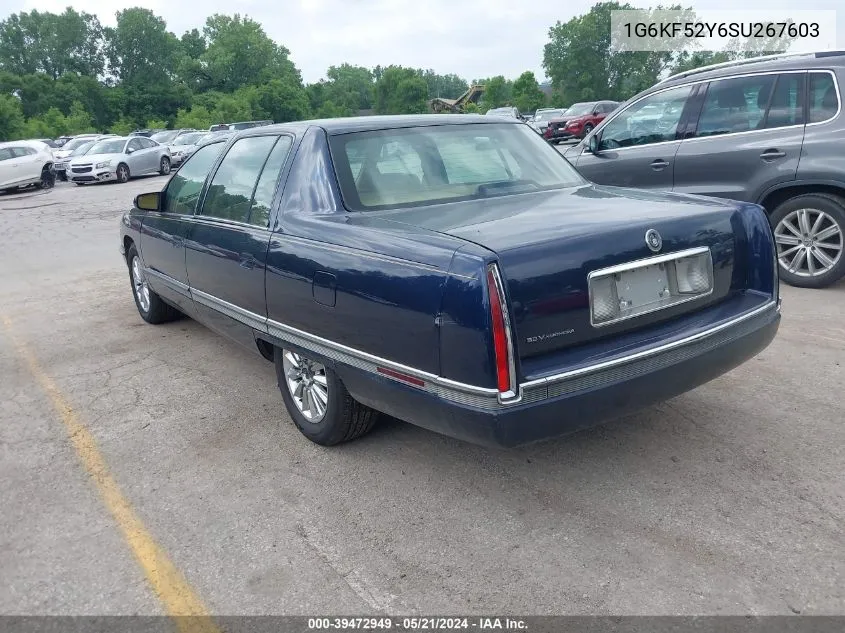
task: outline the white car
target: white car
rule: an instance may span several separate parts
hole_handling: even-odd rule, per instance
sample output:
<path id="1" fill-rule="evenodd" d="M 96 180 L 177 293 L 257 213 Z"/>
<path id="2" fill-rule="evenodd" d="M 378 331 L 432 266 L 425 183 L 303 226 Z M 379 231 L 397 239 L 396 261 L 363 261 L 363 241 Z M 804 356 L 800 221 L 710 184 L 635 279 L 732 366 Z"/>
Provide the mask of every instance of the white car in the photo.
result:
<path id="1" fill-rule="evenodd" d="M 38 141 L 15 141 L 0 144 L 0 189 L 9 190 L 24 186 L 35 185 L 41 188 L 51 188 L 55 182 L 55 175 L 53 171 L 54 160 L 51 148 L 45 143 Z"/>
<path id="2" fill-rule="evenodd" d="M 71 158 L 79 155 L 78 150 L 87 144 L 107 138 L 114 138 L 118 136 L 114 134 L 101 135 L 91 134 L 83 134 L 75 137 L 66 142 L 61 148 L 53 149 L 53 155 L 55 160 L 54 169 L 56 175 L 60 180 L 67 181 L 67 165 Z"/>
<path id="3" fill-rule="evenodd" d="M 168 143 L 173 167 L 179 165 L 192 155 L 197 148 L 197 144 L 201 139 L 209 134 L 207 131 L 197 131 L 179 134 L 172 142 Z"/>
<path id="4" fill-rule="evenodd" d="M 168 148 L 146 137 L 144 136 L 106 138 L 99 141 L 84 155 L 72 158 L 67 166 L 67 173 L 70 180 L 78 185 L 98 182 L 113 181 L 125 183 L 132 177 L 155 174 L 168 175 L 171 170 L 171 156 Z"/>

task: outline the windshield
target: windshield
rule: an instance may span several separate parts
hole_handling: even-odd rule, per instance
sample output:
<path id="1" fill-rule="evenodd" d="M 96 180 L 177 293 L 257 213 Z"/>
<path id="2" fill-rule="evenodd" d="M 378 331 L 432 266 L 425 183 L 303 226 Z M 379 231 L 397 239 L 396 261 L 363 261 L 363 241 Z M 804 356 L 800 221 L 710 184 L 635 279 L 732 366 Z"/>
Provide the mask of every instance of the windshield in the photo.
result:
<path id="1" fill-rule="evenodd" d="M 330 144 L 345 204 L 351 210 L 356 211 L 416 206 L 463 200 L 478 199 L 573 186 L 584 181 L 562 156 L 527 126 L 502 123 L 432 126 L 351 133 L 331 137 Z"/>
<path id="2" fill-rule="evenodd" d="M 84 155 L 94 146 L 94 141 L 89 141 L 84 143 L 76 148 L 71 152 L 70 156 L 77 156 Z"/>
<path id="3" fill-rule="evenodd" d="M 88 153 L 93 155 L 100 154 L 122 153 L 124 151 L 124 147 L 126 143 L 126 139 L 119 138 L 117 139 L 109 139 L 98 142 L 91 147 Z"/>
<path id="4" fill-rule="evenodd" d="M 497 108 L 488 110 L 487 115 L 500 115 L 513 116 L 513 112 L 512 108 Z"/>
<path id="5" fill-rule="evenodd" d="M 568 116 L 579 116 L 588 114 L 592 113 L 595 104 L 591 102 L 589 103 L 577 103 L 569 107 L 564 114 Z"/>
<path id="6" fill-rule="evenodd" d="M 150 138 L 161 144 L 166 144 L 173 140 L 179 134 L 179 130 L 174 130 L 170 131 L 166 131 L 160 132 L 153 134 Z"/>
<path id="7" fill-rule="evenodd" d="M 62 147 L 63 150 L 73 150 L 77 148 L 86 143 L 92 142 L 93 140 L 90 136 L 85 138 L 80 138 L 72 139 L 66 142 Z"/>
<path id="8" fill-rule="evenodd" d="M 174 141 L 173 145 L 190 145 L 194 144 L 202 138 L 207 133 L 203 132 L 199 132 L 195 133 L 187 133 L 180 136 Z"/>

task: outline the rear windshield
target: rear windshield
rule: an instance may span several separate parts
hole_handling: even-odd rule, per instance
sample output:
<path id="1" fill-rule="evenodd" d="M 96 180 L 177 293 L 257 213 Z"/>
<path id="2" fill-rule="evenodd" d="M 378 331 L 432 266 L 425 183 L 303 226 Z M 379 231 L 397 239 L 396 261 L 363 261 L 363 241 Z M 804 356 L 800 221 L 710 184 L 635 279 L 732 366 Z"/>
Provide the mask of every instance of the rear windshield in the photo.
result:
<path id="1" fill-rule="evenodd" d="M 348 209 L 356 211 L 418 206 L 453 201 L 476 199 L 574 186 L 584 181 L 566 160 L 527 126 L 502 123 L 433 126 L 352 133 L 330 137 L 332 154 L 345 203 Z"/>
<path id="2" fill-rule="evenodd" d="M 166 144 L 173 140 L 179 134 L 179 130 L 174 130 L 170 131 L 165 131 L 154 134 L 150 137 L 157 142 L 161 144 Z"/>

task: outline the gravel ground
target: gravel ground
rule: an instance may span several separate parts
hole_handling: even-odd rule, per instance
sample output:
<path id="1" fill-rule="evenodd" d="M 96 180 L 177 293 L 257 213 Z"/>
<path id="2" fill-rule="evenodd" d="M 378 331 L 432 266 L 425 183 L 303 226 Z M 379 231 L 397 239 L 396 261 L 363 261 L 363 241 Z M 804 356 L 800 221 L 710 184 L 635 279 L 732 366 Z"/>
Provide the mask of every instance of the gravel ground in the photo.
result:
<path id="1" fill-rule="evenodd" d="M 23 345 L 93 437 L 114 479 L 144 525 L 213 614 L 429 613 L 618 614 L 845 614 L 845 415 L 841 397 L 845 359 L 845 283 L 820 292 L 783 287 L 783 321 L 777 340 L 756 359 L 693 392 L 635 415 L 567 438 L 510 451 L 484 450 L 390 419 L 361 441 L 328 450 L 305 441 L 285 414 L 271 365 L 188 319 L 157 328 L 143 323 L 136 312 L 118 247 L 118 218 L 136 193 L 160 188 L 166 181 L 158 176 L 122 184 L 79 188 L 62 183 L 49 193 L 0 195 L 0 459 L 0 614 L 156 614 L 165 612 L 77 454 L 57 411 L 21 351 Z"/>

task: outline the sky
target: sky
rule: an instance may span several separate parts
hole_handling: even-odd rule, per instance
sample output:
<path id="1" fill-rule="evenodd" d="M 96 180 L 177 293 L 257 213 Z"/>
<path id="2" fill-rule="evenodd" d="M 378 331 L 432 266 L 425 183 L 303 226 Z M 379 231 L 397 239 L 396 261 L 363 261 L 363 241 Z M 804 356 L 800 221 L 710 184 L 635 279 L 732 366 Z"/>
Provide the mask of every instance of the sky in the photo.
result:
<path id="1" fill-rule="evenodd" d="M 454 73 L 468 80 L 501 74 L 513 79 L 526 70 L 532 70 L 540 81 L 545 75 L 542 66 L 543 50 L 550 26 L 587 12 L 596 0 L 569 0 L 565 2 L 501 0 L 284 0 L 129 0 L 87 0 L 73 4 L 77 10 L 96 14 L 103 25 L 114 25 L 116 10 L 136 6 L 147 7 L 166 20 L 169 30 L 179 35 L 192 28 L 201 28 L 207 16 L 218 13 L 247 15 L 262 24 L 268 35 L 288 48 L 306 84 L 324 78 L 327 67 L 344 63 L 368 67 L 393 64 L 433 69 L 439 73 Z M 0 0 L 0 19 L 23 10 L 62 12 L 69 3 L 65 0 Z M 839 10 L 837 17 L 837 46 L 845 50 L 845 4 L 840 0 L 806 0 L 800 8 L 819 10 Z M 742 10 L 795 8 L 795 0 L 743 0 Z M 701 10 L 737 9 L 736 0 L 689 0 L 688 5 Z M 634 0 L 629 3 L 639 8 L 672 3 L 665 0 L 652 2 Z"/>

